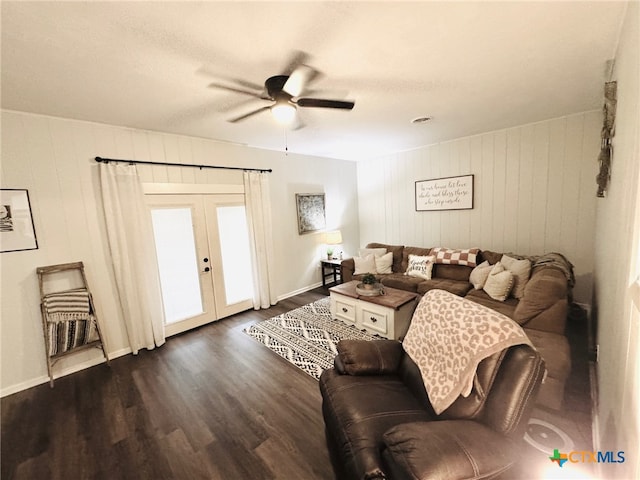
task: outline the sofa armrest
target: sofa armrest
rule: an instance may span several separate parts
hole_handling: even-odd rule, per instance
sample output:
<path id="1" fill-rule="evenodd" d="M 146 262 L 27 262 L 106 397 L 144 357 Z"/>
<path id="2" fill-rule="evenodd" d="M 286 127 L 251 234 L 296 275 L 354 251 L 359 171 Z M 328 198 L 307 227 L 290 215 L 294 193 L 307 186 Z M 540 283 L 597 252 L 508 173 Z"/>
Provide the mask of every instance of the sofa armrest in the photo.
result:
<path id="1" fill-rule="evenodd" d="M 568 305 L 569 287 L 566 276 L 560 269 L 549 267 L 535 269 L 525 288 L 523 297 L 519 301 L 514 313 L 514 320 L 526 328 L 564 334 L 568 312 Z"/>
<path id="2" fill-rule="evenodd" d="M 476 478 L 493 478 L 507 471 L 515 464 L 518 455 L 517 444 L 508 438 L 477 422 L 470 420 L 449 420 L 443 421 L 404 423 L 391 428 L 383 436 L 384 443 L 383 458 L 389 478 L 433 479 L 450 480 Z"/>
<path id="3" fill-rule="evenodd" d="M 348 258 L 341 261 L 341 279 L 342 283 L 346 283 L 353 280 L 353 276 L 355 269 L 355 262 L 353 258 Z"/>
<path id="4" fill-rule="evenodd" d="M 342 374 L 353 375 L 381 375 L 395 373 L 398 369 L 404 351 L 400 342 L 395 340 L 340 340 L 337 345 L 338 354 L 334 361 L 334 365 L 337 371 Z"/>

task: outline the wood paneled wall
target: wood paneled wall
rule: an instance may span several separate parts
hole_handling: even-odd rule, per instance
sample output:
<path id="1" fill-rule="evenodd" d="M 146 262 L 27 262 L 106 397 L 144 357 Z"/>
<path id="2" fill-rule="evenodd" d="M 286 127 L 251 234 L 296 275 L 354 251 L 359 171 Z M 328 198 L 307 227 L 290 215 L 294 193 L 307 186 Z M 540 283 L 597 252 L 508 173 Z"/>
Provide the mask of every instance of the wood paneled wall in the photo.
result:
<path id="1" fill-rule="evenodd" d="M 606 198 L 598 199 L 597 213 L 595 301 L 596 323 L 596 341 L 599 346 L 599 360 L 597 366 L 598 399 L 594 430 L 597 436 L 595 448 L 602 451 L 625 451 L 625 463 L 599 463 L 595 472 L 598 478 L 640 478 L 640 402 L 640 268 L 640 61 L 640 2 L 629 2 L 616 53 L 613 80 L 617 81 L 617 99 L 616 122 L 611 169 L 611 178 Z"/>
<path id="2" fill-rule="evenodd" d="M 358 163 L 358 186 L 360 217 L 360 239 L 362 245 L 372 241 L 415 246 L 441 246 L 455 248 L 476 247 L 496 251 L 535 255 L 553 251 L 565 254 L 575 267 L 577 282 L 574 292 L 576 301 L 590 305 L 593 281 L 597 158 L 600 142 L 601 112 L 594 111 L 459 139 Z M 415 181 L 468 174 L 474 174 L 474 208 L 469 210 L 415 212 Z"/>
<path id="3" fill-rule="evenodd" d="M 98 311 L 102 319 L 108 348 L 112 355 L 127 353 L 128 344 L 117 301 L 103 217 L 97 163 L 93 160 L 95 156 L 180 163 L 266 168 L 274 169 L 270 176 L 273 230 L 275 237 L 275 290 L 278 297 L 283 298 L 319 285 L 321 280 L 319 259 L 324 247 L 322 234 L 298 235 L 294 193 L 325 193 L 328 228 L 342 228 L 346 250 L 357 246 L 357 222 L 356 163 L 263 150 L 197 138 L 144 131 L 121 127 L 2 110 L 2 145 L 1 188 L 27 188 L 29 192 L 39 247 L 35 250 L 0 254 L 2 299 L 0 309 L 2 320 L 0 393 L 4 395 L 47 380 L 37 281 L 35 269 L 39 266 L 76 261 L 84 261 Z M 237 171 L 139 165 L 142 182 L 168 183 L 242 184 L 242 173 Z M 102 360 L 96 350 L 60 360 L 55 372 L 67 372 L 87 367 Z"/>

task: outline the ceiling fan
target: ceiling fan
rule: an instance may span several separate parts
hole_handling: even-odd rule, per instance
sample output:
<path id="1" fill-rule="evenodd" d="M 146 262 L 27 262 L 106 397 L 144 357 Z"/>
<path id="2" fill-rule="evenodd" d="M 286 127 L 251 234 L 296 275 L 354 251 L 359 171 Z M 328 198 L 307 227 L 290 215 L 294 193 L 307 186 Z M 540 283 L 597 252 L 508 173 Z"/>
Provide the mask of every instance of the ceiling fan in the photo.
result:
<path id="1" fill-rule="evenodd" d="M 297 107 L 305 107 L 328 108 L 349 110 L 353 109 L 355 102 L 351 101 L 335 100 L 305 97 L 301 96 L 309 82 L 320 73 L 308 65 L 298 64 L 289 75 L 278 75 L 270 77 L 265 81 L 263 90 L 233 87 L 215 82 L 210 84 L 209 88 L 216 88 L 252 96 L 270 102 L 270 104 L 261 107 L 227 121 L 234 123 L 241 121 L 265 111 L 270 110 L 278 122 L 285 124 L 291 124 L 295 119 Z M 253 85 L 248 82 L 242 82 L 243 87 Z"/>

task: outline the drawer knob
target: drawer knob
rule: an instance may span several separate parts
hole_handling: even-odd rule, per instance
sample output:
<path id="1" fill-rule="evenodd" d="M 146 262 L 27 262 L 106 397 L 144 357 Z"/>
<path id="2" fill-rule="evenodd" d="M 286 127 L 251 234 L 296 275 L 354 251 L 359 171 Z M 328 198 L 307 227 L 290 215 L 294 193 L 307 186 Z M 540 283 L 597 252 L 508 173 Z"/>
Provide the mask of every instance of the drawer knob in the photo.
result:
<path id="1" fill-rule="evenodd" d="M 371 318 L 370 316 L 370 320 L 373 322 L 371 323 L 375 323 L 377 322 L 377 318 L 372 316 Z"/>
<path id="2" fill-rule="evenodd" d="M 342 310 L 345 314 L 348 310 L 347 308 L 343 307 Z"/>

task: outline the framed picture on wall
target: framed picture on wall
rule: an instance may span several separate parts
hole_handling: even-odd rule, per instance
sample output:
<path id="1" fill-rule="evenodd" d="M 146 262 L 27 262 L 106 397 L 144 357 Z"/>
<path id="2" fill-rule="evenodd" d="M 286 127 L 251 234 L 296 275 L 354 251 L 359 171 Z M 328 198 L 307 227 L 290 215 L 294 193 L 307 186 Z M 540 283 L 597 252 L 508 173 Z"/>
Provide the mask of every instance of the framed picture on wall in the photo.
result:
<path id="1" fill-rule="evenodd" d="M 0 252 L 8 252 L 37 249 L 38 247 L 28 193 L 27 189 L 0 189 Z"/>
<path id="2" fill-rule="evenodd" d="M 296 201 L 298 224 L 298 231 L 300 235 L 314 232 L 324 230 L 326 226 L 325 209 L 325 194 L 296 194 Z"/>

